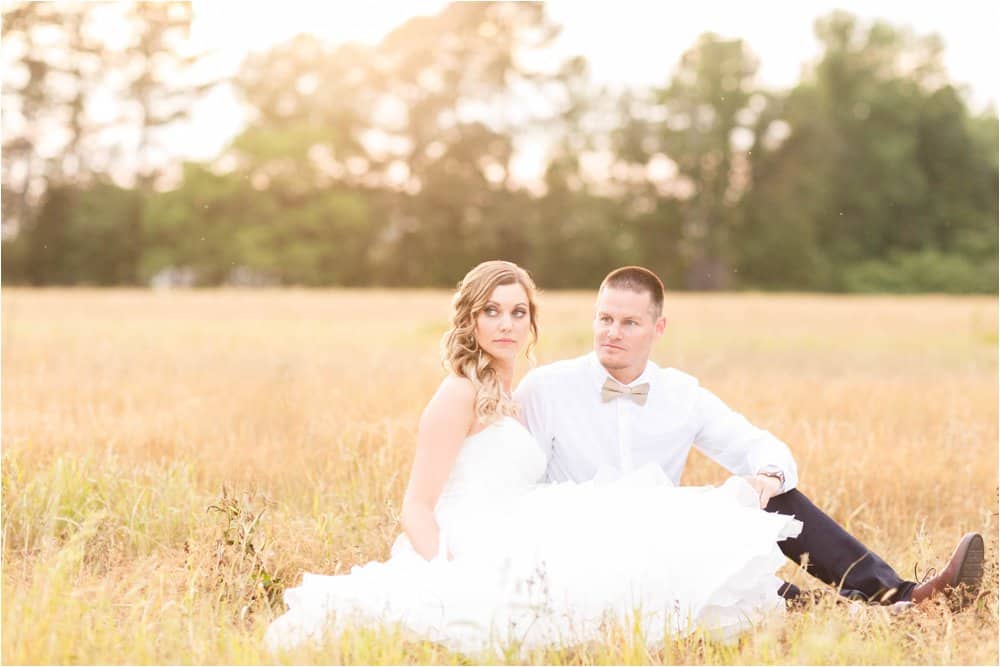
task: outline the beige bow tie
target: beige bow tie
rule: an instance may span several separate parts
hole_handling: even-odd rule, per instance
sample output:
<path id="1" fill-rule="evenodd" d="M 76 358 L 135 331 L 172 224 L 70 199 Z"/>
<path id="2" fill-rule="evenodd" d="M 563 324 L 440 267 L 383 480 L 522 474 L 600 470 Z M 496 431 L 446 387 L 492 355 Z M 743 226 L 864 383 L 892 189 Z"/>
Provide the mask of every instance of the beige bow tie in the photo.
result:
<path id="1" fill-rule="evenodd" d="M 640 384 L 633 387 L 626 386 L 621 384 L 609 377 L 605 382 L 601 390 L 602 401 L 607 402 L 621 396 L 627 396 L 641 406 L 645 404 L 647 400 L 650 386 L 649 383 Z"/>

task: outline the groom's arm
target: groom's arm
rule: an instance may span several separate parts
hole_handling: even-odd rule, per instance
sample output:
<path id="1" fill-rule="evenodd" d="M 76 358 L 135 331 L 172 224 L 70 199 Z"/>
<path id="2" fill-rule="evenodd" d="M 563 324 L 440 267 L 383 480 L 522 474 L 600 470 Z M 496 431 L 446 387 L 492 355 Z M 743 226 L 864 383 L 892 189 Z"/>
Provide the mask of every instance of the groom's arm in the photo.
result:
<path id="1" fill-rule="evenodd" d="M 771 472 L 780 472 L 785 479 L 779 491 L 783 493 L 796 487 L 798 481 L 795 461 L 787 445 L 767 431 L 754 426 L 744 416 L 728 407 L 722 400 L 706 389 L 698 386 L 694 409 L 700 426 L 694 441 L 695 447 L 735 474 L 748 475 Z"/>

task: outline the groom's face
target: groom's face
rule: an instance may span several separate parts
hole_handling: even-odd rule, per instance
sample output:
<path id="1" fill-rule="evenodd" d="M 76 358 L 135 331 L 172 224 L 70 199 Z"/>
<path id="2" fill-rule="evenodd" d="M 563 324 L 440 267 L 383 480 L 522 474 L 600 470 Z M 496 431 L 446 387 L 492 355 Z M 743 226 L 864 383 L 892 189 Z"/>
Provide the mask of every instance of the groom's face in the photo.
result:
<path id="1" fill-rule="evenodd" d="M 639 375 L 645 367 L 653 344 L 663 334 L 665 327 L 665 318 L 655 312 L 650 293 L 606 287 L 598 293 L 593 326 L 595 351 L 601 364 L 610 371 L 619 371 L 626 376 L 635 371 L 633 379 Z"/>

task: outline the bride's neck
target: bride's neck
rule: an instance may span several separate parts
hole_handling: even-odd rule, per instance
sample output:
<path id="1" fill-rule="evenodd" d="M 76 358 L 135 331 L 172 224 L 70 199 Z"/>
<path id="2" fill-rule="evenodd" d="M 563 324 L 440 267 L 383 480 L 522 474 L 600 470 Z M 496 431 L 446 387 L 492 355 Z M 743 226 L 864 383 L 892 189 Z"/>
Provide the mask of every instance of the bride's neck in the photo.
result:
<path id="1" fill-rule="evenodd" d="M 509 395 L 512 391 L 512 386 L 515 368 L 513 363 L 505 363 L 499 360 L 494 359 L 491 364 L 496 373 L 502 390 Z"/>

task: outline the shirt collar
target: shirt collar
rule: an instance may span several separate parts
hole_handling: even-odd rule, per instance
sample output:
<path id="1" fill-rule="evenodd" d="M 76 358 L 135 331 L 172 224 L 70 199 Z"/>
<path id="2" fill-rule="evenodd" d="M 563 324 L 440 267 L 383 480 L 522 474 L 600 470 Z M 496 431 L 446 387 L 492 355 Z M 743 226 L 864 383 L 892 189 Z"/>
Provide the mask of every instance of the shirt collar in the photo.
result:
<path id="1" fill-rule="evenodd" d="M 596 352 L 592 352 L 588 355 L 587 362 L 587 368 L 588 376 L 593 382 L 598 387 L 602 386 L 607 378 L 611 377 L 610 374 L 603 366 L 597 358 Z M 640 376 L 626 386 L 634 386 L 646 382 L 652 382 L 656 371 L 659 367 L 651 360 L 647 360 L 646 366 Z"/>

